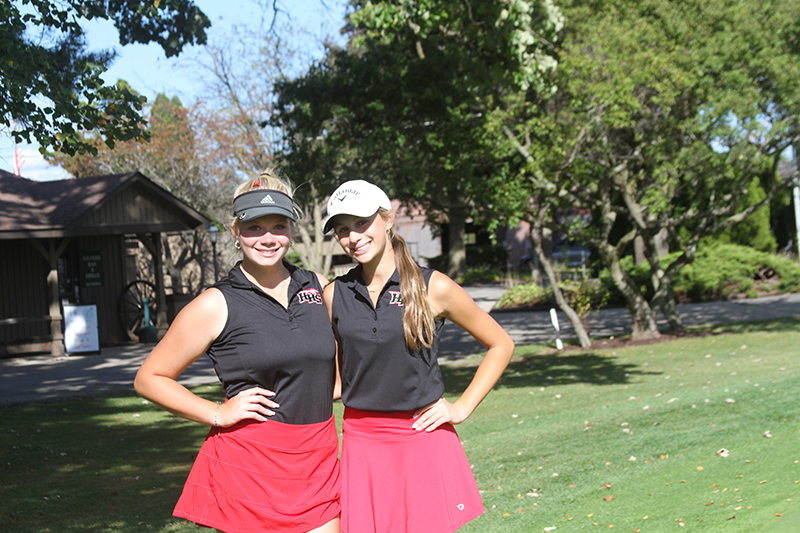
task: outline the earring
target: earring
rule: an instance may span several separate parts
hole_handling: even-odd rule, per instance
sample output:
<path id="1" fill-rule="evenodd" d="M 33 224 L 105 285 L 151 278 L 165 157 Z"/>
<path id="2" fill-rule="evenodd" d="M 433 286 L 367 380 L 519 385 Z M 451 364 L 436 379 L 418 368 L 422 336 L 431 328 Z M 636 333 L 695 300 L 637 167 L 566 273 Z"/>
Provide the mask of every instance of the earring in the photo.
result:
<path id="1" fill-rule="evenodd" d="M 234 243 L 234 245 L 235 249 L 240 250 L 241 250 L 241 246 L 239 241 L 237 239 Z"/>

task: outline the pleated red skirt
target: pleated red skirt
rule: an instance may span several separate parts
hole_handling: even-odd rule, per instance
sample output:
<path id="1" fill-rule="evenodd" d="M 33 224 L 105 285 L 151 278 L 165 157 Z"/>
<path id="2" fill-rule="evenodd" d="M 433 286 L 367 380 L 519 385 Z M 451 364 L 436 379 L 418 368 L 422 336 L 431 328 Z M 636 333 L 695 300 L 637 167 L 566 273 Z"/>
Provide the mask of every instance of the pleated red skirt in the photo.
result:
<path id="1" fill-rule="evenodd" d="M 337 433 L 334 418 L 316 424 L 294 425 L 271 421 L 244 421 L 228 428 L 212 428 L 203 444 L 191 470 L 173 514 L 203 526 L 216 528 L 231 533 L 254 533 L 258 532 L 303 533 L 325 524 L 340 515 L 340 488 Z"/>
<path id="2" fill-rule="evenodd" d="M 346 407 L 343 420 L 342 477 L 342 503 L 341 532 L 346 533 L 451 533 L 482 513 L 484 508 L 473 474 L 456 432 L 452 425 L 448 424 L 429 433 L 412 430 L 413 412 L 381 413 L 360 411 Z"/>

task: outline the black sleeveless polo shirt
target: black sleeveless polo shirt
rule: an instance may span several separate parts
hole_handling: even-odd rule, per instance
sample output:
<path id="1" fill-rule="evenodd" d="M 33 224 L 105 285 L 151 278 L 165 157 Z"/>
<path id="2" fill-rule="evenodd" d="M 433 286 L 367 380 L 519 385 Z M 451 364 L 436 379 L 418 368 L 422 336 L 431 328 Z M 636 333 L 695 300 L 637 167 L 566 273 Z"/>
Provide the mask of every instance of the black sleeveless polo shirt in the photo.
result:
<path id="1" fill-rule="evenodd" d="M 259 385 L 276 393 L 273 399 L 280 405 L 270 419 L 289 424 L 308 424 L 326 421 L 332 416 L 332 395 L 335 373 L 335 340 L 322 295 L 322 288 L 316 274 L 284 262 L 291 275 L 288 292 L 289 304 L 287 309 L 247 279 L 237 264 L 227 276 L 214 285 L 224 295 L 228 310 L 228 318 L 221 333 L 208 350 L 208 354 L 229 398 L 242 391 Z"/>
<path id="2" fill-rule="evenodd" d="M 406 346 L 402 324 L 404 308 L 399 288 L 399 276 L 397 269 L 381 291 L 377 304 L 373 304 L 362 278 L 360 265 L 334 281 L 336 285 L 332 305 L 332 317 L 337 329 L 342 355 L 342 400 L 346 406 L 360 410 L 378 412 L 411 411 L 436 401 L 443 395 L 444 386 L 437 359 L 439 343 L 444 320 L 438 320 L 431 348 L 424 347 L 420 350 L 411 350 Z M 426 287 L 434 270 L 422 267 Z"/>

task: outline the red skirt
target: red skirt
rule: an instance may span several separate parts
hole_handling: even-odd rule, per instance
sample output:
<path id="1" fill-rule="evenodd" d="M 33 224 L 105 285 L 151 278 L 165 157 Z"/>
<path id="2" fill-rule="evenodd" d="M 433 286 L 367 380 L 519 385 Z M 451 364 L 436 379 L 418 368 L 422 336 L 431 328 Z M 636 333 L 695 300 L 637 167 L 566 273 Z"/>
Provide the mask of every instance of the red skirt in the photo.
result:
<path id="1" fill-rule="evenodd" d="M 191 470 L 173 514 L 205 526 L 233 533 L 260 532 L 303 533 L 325 524 L 340 515 L 340 492 L 338 450 L 339 446 L 334 417 L 316 424 L 294 425 L 271 421 L 244 421 L 227 428 L 212 428 L 202 446 Z"/>
<path id="2" fill-rule="evenodd" d="M 449 423 L 429 433 L 412 430 L 413 412 L 377 413 L 345 408 L 343 421 L 342 476 L 342 503 L 341 532 L 346 533 L 451 533 L 482 513 L 484 509 L 477 485 L 455 429 Z"/>

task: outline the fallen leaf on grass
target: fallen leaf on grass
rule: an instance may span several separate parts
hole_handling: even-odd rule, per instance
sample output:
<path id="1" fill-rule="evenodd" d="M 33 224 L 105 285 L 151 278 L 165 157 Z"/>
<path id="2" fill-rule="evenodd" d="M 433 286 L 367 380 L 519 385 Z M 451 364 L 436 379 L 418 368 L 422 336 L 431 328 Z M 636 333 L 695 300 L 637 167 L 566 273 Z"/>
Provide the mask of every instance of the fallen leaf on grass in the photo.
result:
<path id="1" fill-rule="evenodd" d="M 769 430 L 768 430 L 762 435 L 767 438 L 771 438 L 772 436 Z"/>
<path id="2" fill-rule="evenodd" d="M 604 500 L 609 502 L 613 500 L 615 498 L 612 496 L 607 496 L 603 498 Z"/>
<path id="3" fill-rule="evenodd" d="M 730 453 L 728 449 L 722 448 L 716 452 L 718 456 L 725 458 L 725 457 L 729 457 Z"/>

